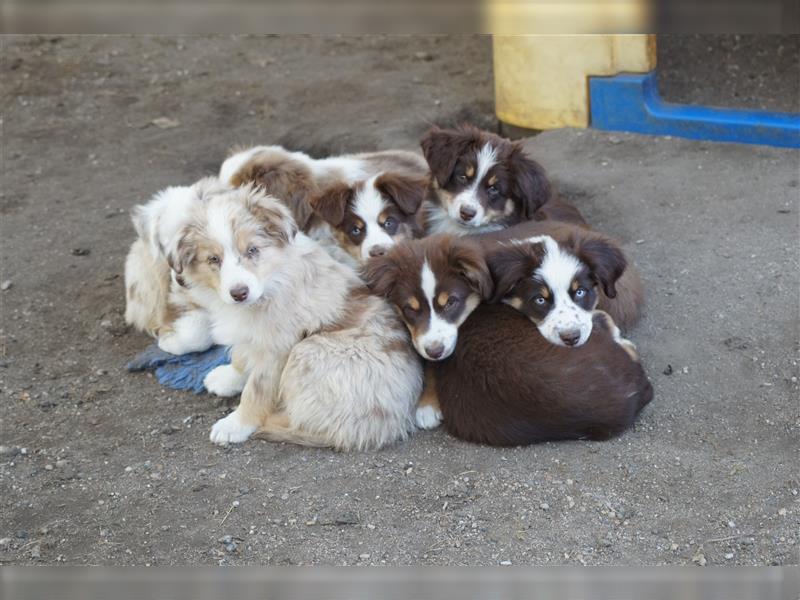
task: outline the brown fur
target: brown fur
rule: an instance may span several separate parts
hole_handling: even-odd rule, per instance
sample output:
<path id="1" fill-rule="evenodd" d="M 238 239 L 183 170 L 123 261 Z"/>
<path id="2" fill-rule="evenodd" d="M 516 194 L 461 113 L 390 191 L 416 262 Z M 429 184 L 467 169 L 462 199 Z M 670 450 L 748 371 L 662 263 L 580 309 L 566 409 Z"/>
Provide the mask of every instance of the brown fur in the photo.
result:
<path id="1" fill-rule="evenodd" d="M 653 390 L 640 364 L 631 358 L 626 348 L 614 341 L 611 325 L 601 313 L 596 314 L 591 336 L 585 344 L 574 349 L 555 346 L 543 339 L 534 324 L 512 308 L 501 305 L 484 305 L 476 310 L 460 328 L 458 345 L 452 356 L 435 365 L 436 387 L 446 429 L 455 436 L 468 441 L 500 446 L 524 445 L 552 440 L 575 439 L 605 439 L 619 434 L 631 425 L 640 411 L 652 398 Z"/>

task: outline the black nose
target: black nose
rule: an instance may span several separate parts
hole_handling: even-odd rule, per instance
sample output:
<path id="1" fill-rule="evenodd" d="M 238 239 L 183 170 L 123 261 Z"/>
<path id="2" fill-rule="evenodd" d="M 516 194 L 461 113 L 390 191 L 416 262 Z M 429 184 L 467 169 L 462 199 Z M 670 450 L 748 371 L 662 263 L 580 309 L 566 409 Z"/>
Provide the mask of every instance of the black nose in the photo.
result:
<path id="1" fill-rule="evenodd" d="M 369 251 L 370 258 L 371 257 L 383 256 L 386 252 L 386 248 L 383 246 L 377 245 L 372 247 Z"/>
<path id="2" fill-rule="evenodd" d="M 573 346 L 577 344 L 580 339 L 580 330 L 569 330 L 571 331 L 560 332 L 559 336 L 566 346 Z"/>
<path id="3" fill-rule="evenodd" d="M 230 294 L 233 299 L 237 302 L 242 302 L 247 299 L 249 292 L 248 286 L 241 285 L 233 288 L 230 290 Z"/>
<path id="4" fill-rule="evenodd" d="M 439 358 L 443 355 L 444 351 L 444 344 L 436 342 L 436 343 L 425 346 L 425 351 L 429 358 L 435 360 Z"/>
<path id="5" fill-rule="evenodd" d="M 473 208 L 467 207 L 461 207 L 459 213 L 462 220 L 466 221 L 470 221 L 478 212 Z"/>

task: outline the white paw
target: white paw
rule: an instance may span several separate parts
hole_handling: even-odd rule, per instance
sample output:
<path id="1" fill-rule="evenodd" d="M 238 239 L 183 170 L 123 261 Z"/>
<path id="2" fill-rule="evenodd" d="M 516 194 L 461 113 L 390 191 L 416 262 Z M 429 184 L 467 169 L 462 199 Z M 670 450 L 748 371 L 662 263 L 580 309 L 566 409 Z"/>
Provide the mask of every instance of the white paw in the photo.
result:
<path id="1" fill-rule="evenodd" d="M 203 381 L 205 387 L 208 392 L 215 395 L 225 397 L 237 396 L 243 389 L 246 379 L 244 375 L 231 365 L 221 365 L 215 368 L 206 375 Z"/>
<path id="2" fill-rule="evenodd" d="M 419 407 L 416 410 L 415 417 L 416 423 L 418 428 L 427 430 L 436 428 L 441 424 L 442 418 L 442 414 L 439 409 L 429 405 L 425 406 Z"/>
<path id="3" fill-rule="evenodd" d="M 171 354 L 178 355 L 186 354 L 191 351 L 179 336 L 175 334 L 167 334 L 158 338 L 157 344 L 160 349 Z"/>
<path id="4" fill-rule="evenodd" d="M 238 411 L 235 411 L 224 418 L 219 420 L 213 425 L 210 435 L 210 439 L 214 444 L 225 445 L 229 443 L 240 443 L 246 441 L 257 428 L 256 426 L 242 424 Z"/>

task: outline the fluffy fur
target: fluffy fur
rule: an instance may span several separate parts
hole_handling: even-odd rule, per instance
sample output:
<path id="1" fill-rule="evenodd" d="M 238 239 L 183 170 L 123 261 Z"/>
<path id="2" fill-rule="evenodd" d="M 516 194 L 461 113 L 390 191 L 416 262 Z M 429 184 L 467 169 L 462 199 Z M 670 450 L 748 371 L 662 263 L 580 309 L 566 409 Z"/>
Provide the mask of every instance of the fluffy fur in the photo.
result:
<path id="1" fill-rule="evenodd" d="M 633 345 L 620 337 L 618 330 L 608 315 L 600 311 L 594 313 L 591 337 L 581 347 L 567 348 L 549 343 L 523 315 L 504 305 L 484 305 L 473 313 L 462 326 L 458 347 L 450 358 L 436 365 L 436 387 L 446 429 L 455 436 L 468 441 L 499 446 L 524 445 L 553 440 L 586 439 L 602 440 L 619 434 L 631 425 L 642 408 L 652 400 L 653 390 L 636 356 Z"/>
<path id="2" fill-rule="evenodd" d="M 163 350 L 176 354 L 205 350 L 214 343 L 207 312 L 190 299 L 180 277 L 174 276 L 170 268 L 166 251 L 179 233 L 185 215 L 192 210 L 193 206 L 203 201 L 203 195 L 218 184 L 211 180 L 206 180 L 194 186 L 170 187 L 156 194 L 147 204 L 136 206 L 132 212 L 132 219 L 139 238 L 132 245 L 126 260 L 125 272 L 126 304 L 125 318 L 127 323 L 139 330 L 158 338 L 158 345 Z"/>
<path id="3" fill-rule="evenodd" d="M 217 444 L 243 442 L 256 432 L 271 440 L 348 450 L 375 449 L 405 438 L 414 429 L 413 409 L 422 388 L 421 364 L 408 342 L 407 330 L 384 300 L 369 294 L 354 271 L 331 258 L 316 242 L 299 231 L 286 206 L 251 186 L 219 191 L 193 210 L 170 255 L 173 269 L 185 280 L 192 298 L 210 311 L 214 335 L 234 349 L 237 371 L 248 373 L 238 408 L 213 426 L 210 437 Z M 225 382 L 235 374 L 229 370 L 220 376 L 214 371 L 208 376 Z"/>
<path id="4" fill-rule="evenodd" d="M 521 145 L 471 126 L 465 126 L 458 129 L 431 128 L 421 140 L 422 149 L 431 171 L 433 182 L 432 201 L 428 209 L 428 230 L 432 233 L 448 233 L 459 235 L 499 230 L 522 221 L 534 219 L 537 211 L 551 199 L 552 191 L 550 183 L 542 167 L 526 155 Z"/>
<path id="5" fill-rule="evenodd" d="M 554 344 L 565 343 L 557 331 L 567 332 L 581 330 L 577 345 L 586 341 L 592 322 L 591 311 L 595 308 L 608 312 L 614 322 L 624 330 L 628 330 L 640 320 L 644 304 L 644 289 L 637 270 L 629 264 L 619 245 L 609 237 L 579 225 L 554 221 L 525 222 L 503 231 L 487 234 L 477 238 L 483 247 L 495 282 L 494 301 L 503 300 L 522 311 L 539 324 L 543 335 Z M 555 311 L 544 325 L 543 310 L 550 314 L 556 299 L 554 292 L 559 292 L 560 315 L 572 314 L 576 317 L 556 326 Z M 547 284 L 547 274 L 541 271 L 543 266 L 558 266 L 560 275 L 548 275 L 554 280 Z M 586 291 L 586 296 L 574 299 L 574 293 L 579 287 Z M 543 296 L 546 302 L 537 305 L 534 299 Z M 555 280 L 560 278 L 569 280 L 562 284 Z"/>

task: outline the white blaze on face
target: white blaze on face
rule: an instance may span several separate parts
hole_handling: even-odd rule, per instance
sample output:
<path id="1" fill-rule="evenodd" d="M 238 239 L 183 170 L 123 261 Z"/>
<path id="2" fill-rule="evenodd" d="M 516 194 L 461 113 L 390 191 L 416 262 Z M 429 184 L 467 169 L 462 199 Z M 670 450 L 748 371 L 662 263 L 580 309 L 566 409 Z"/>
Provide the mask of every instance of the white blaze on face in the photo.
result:
<path id="1" fill-rule="evenodd" d="M 221 265 L 219 271 L 220 283 L 218 292 L 223 302 L 230 304 L 237 304 L 231 293 L 232 290 L 247 288 L 247 298 L 239 304 L 251 304 L 259 300 L 263 293 L 263 287 L 254 273 L 247 269 L 242 262 L 246 259 L 239 252 L 235 244 L 234 233 L 232 226 L 233 207 L 225 204 L 213 204 L 209 207 L 207 215 L 208 229 L 210 237 L 222 247 Z"/>
<path id="2" fill-rule="evenodd" d="M 377 246 L 381 246 L 388 250 L 395 243 L 392 237 L 385 232 L 378 220 L 380 215 L 386 207 L 386 202 L 374 185 L 377 175 L 367 181 L 355 200 L 352 211 L 365 223 L 365 235 L 360 247 L 360 254 L 362 261 L 370 258 L 370 251 Z"/>
<path id="3" fill-rule="evenodd" d="M 566 346 L 559 335 L 563 333 L 579 331 L 580 337 L 574 347 L 582 345 L 589 339 L 592 329 L 592 313 L 575 304 L 570 294 L 572 281 L 583 265 L 577 257 L 561 248 L 554 239 L 548 236 L 539 236 L 530 240 L 544 244 L 546 251 L 542 263 L 533 274 L 546 283 L 553 295 L 553 306 L 542 322 L 538 324 L 539 330 L 546 339 L 555 345 Z"/>
<path id="4" fill-rule="evenodd" d="M 485 224 L 486 212 L 480 201 L 477 191 L 482 181 L 490 169 L 497 164 L 496 150 L 487 142 L 477 154 L 477 162 L 475 175 L 469 187 L 458 194 L 453 198 L 448 210 L 449 216 L 463 224 L 473 227 L 478 227 Z M 468 221 L 462 220 L 460 213 L 462 208 L 475 210 L 475 216 Z"/>
<path id="5" fill-rule="evenodd" d="M 424 296 L 429 308 L 429 321 L 427 331 L 413 340 L 414 346 L 423 357 L 430 360 L 441 360 L 450 356 L 455 348 L 458 334 L 458 325 L 445 320 L 435 311 L 436 285 L 436 279 L 426 259 L 421 270 L 421 286 Z M 441 346 L 442 354 L 434 359 L 428 353 L 428 349 L 433 349 Z"/>

